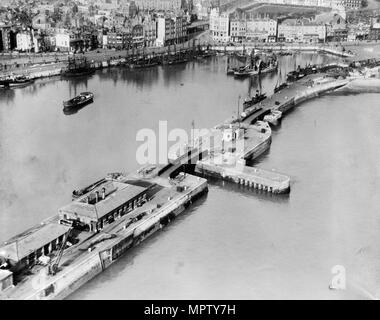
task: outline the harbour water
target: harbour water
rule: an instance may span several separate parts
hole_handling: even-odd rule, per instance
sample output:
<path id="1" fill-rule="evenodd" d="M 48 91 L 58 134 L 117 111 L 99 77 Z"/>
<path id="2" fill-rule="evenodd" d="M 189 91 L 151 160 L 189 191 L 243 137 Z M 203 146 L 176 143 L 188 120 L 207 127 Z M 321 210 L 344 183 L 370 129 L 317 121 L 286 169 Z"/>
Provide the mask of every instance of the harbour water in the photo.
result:
<path id="1" fill-rule="evenodd" d="M 69 297 L 73 299 L 204 299 L 240 298 L 245 299 L 283 298 L 342 299 L 380 297 L 380 253 L 377 248 L 380 241 L 379 193 L 380 185 L 380 125 L 379 95 L 374 93 L 353 95 L 335 94 L 312 100 L 299 106 L 284 118 L 280 127 L 273 132 L 271 149 L 255 163 L 262 168 L 281 171 L 291 176 L 291 193 L 287 196 L 258 194 L 235 185 L 215 181 L 211 182 L 209 194 L 171 225 L 129 252 L 118 262 Z M 177 128 L 190 130 L 193 119 L 197 128 L 210 127 L 237 113 L 237 96 L 245 97 L 251 88 L 253 95 L 258 85 L 256 80 L 235 80 L 225 74 L 227 57 L 217 57 L 175 66 L 134 71 L 117 68 L 99 71 L 89 78 L 70 80 L 50 79 L 40 80 L 25 88 L 0 91 L 0 195 L 0 242 L 55 213 L 59 207 L 67 203 L 74 188 L 86 185 L 112 171 L 135 170 L 139 168 L 135 155 L 136 149 L 141 143 L 135 140 L 138 129 L 149 128 L 158 131 L 158 120 L 168 120 L 168 129 Z M 63 114 L 61 102 L 83 91 L 92 91 L 95 95 L 94 102 L 73 114 Z M 344 266 L 346 275 L 346 290 L 333 291 L 327 289 L 333 277 L 331 270 L 336 265 Z M 297 64 L 329 62 L 331 58 L 303 54 L 297 58 Z M 264 76 L 261 82 L 262 90 L 270 94 L 277 80 L 276 74 Z M 293 57 L 282 57 L 283 75 L 294 66 Z"/>

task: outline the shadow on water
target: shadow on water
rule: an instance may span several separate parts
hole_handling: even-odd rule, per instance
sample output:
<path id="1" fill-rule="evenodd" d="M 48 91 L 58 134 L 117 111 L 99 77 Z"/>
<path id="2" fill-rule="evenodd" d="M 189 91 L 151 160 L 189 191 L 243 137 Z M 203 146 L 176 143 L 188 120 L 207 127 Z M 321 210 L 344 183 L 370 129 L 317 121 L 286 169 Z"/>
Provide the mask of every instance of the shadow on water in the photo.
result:
<path id="1" fill-rule="evenodd" d="M 254 189 L 250 187 L 223 180 L 213 177 L 207 177 L 208 182 L 210 186 L 214 186 L 240 195 L 244 195 L 246 197 L 254 197 L 264 201 L 279 203 L 287 203 L 289 200 L 289 193 L 279 194 L 275 194 L 271 193 L 261 190 Z"/>
<path id="2" fill-rule="evenodd" d="M 89 105 L 90 104 L 92 104 L 92 102 L 89 102 L 79 107 L 69 107 L 63 108 L 63 113 L 67 116 L 69 116 L 77 113 L 82 109 Z"/>
<path id="3" fill-rule="evenodd" d="M 8 103 L 14 100 L 15 96 L 15 91 L 12 89 L 8 89 L 0 88 L 0 102 L 3 102 Z"/>
<path id="4" fill-rule="evenodd" d="M 170 85 L 174 83 L 179 83 L 181 79 L 182 80 L 184 72 L 186 69 L 188 63 L 181 63 L 173 65 L 163 66 L 162 67 L 162 73 L 164 84 L 165 87 L 169 87 Z"/>
<path id="5" fill-rule="evenodd" d="M 97 71 L 96 74 L 101 82 L 106 81 L 112 80 L 115 87 L 118 81 L 127 82 L 134 84 L 140 89 L 142 89 L 145 87 L 150 87 L 156 83 L 159 77 L 160 71 L 158 66 L 153 66 L 155 67 L 134 70 L 127 67 L 114 67 Z"/>
<path id="6" fill-rule="evenodd" d="M 88 91 L 88 84 L 89 80 L 94 76 L 92 75 L 88 76 L 86 76 L 74 77 L 69 79 L 65 78 L 62 78 L 61 81 L 64 81 L 68 83 L 68 85 L 69 93 L 70 97 L 74 97 L 78 95 L 79 93 L 84 91 Z M 85 88 L 83 89 L 79 89 L 83 87 Z"/>

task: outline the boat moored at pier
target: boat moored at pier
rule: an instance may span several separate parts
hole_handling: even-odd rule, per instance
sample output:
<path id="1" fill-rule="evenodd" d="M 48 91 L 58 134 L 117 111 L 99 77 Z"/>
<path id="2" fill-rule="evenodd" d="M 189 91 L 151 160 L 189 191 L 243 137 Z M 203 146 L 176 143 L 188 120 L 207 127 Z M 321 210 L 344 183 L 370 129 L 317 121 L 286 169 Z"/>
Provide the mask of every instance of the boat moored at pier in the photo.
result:
<path id="1" fill-rule="evenodd" d="M 32 83 L 34 81 L 29 76 L 25 75 L 14 75 L 12 74 L 0 79 L 0 87 L 7 88 L 12 88 L 23 87 Z"/>
<path id="2" fill-rule="evenodd" d="M 263 120 L 275 126 L 279 124 L 279 122 L 282 117 L 282 112 L 278 110 L 272 110 L 269 114 L 265 115 Z"/>

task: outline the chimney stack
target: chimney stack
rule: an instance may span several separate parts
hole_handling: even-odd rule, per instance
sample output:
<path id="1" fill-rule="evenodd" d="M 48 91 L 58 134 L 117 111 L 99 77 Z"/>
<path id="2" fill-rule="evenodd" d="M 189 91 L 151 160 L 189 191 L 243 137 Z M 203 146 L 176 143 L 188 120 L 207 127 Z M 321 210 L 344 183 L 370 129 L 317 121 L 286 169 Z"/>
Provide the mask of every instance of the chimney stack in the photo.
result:
<path id="1" fill-rule="evenodd" d="M 105 188 L 103 188 L 102 191 L 102 198 L 104 201 L 105 197 Z"/>

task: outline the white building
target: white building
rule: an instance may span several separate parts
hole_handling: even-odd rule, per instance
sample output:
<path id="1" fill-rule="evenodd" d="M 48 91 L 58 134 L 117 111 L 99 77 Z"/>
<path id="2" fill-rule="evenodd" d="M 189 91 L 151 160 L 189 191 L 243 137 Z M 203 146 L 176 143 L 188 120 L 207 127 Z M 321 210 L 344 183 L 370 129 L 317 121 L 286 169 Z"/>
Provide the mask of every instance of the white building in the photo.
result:
<path id="1" fill-rule="evenodd" d="M 278 27 L 278 40 L 283 40 L 287 42 L 299 42 L 304 43 L 321 42 L 325 42 L 326 40 L 327 29 L 325 24 L 321 24 L 313 23 L 306 19 L 299 20 L 295 19 L 287 19 L 282 22 Z"/>
<path id="2" fill-rule="evenodd" d="M 230 37 L 231 41 L 236 42 L 240 41 L 244 41 L 246 38 L 246 29 L 247 23 L 245 19 L 233 19 L 231 20 L 230 21 Z"/>
<path id="3" fill-rule="evenodd" d="M 170 43 L 174 38 L 175 40 L 175 21 L 169 17 L 158 17 L 157 20 L 157 33 L 156 46 L 165 46 L 166 43 Z"/>
<path id="4" fill-rule="evenodd" d="M 24 51 L 29 51 L 32 49 L 33 45 L 32 37 L 30 32 L 20 32 L 19 34 L 18 32 L 16 36 L 17 50 Z"/>
<path id="5" fill-rule="evenodd" d="M 156 46 L 164 46 L 170 44 L 175 44 L 184 42 L 187 38 L 187 21 L 186 16 L 162 16 L 157 18 L 157 33 Z"/>
<path id="6" fill-rule="evenodd" d="M 246 40 L 253 40 L 267 42 L 271 41 L 272 38 L 275 41 L 277 34 L 277 21 L 269 18 L 263 19 L 255 19 L 247 21 L 246 32 Z"/>
<path id="7" fill-rule="evenodd" d="M 227 13 L 221 13 L 219 12 L 219 8 L 212 8 L 210 14 L 210 29 L 211 35 L 214 41 L 224 42 L 228 42 L 230 38 L 229 27 L 229 17 Z"/>
<path id="8" fill-rule="evenodd" d="M 55 47 L 61 51 L 70 51 L 70 38 L 69 34 L 63 33 L 57 33 L 55 37 Z"/>

